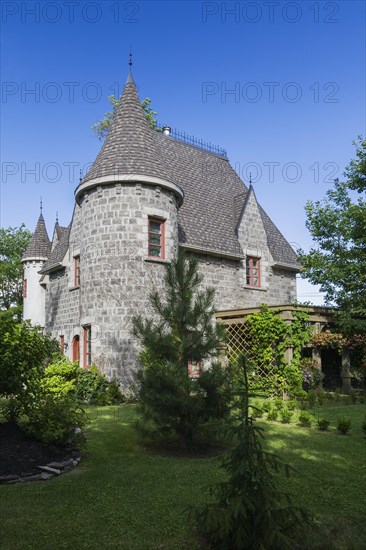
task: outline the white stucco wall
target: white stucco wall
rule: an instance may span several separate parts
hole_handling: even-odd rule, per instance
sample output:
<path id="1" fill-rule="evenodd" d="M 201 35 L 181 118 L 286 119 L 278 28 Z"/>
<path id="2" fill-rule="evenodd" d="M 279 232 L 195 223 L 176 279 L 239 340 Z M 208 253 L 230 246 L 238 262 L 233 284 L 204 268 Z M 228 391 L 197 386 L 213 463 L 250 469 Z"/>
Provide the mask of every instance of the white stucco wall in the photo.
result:
<path id="1" fill-rule="evenodd" d="M 24 263 L 24 278 L 27 282 L 27 292 L 26 297 L 23 298 L 23 319 L 30 321 L 32 325 L 39 325 L 44 328 L 45 322 L 45 288 L 39 284 L 41 275 L 38 273 L 44 264 L 44 260 L 30 260 L 25 262 Z"/>

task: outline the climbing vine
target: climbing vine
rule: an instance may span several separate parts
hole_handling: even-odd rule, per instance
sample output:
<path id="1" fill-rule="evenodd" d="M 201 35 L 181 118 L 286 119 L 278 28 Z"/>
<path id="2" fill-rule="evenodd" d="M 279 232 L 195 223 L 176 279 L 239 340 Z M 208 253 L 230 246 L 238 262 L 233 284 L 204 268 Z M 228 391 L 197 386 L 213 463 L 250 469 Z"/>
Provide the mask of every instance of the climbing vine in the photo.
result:
<path id="1" fill-rule="evenodd" d="M 302 373 L 300 368 L 301 352 L 302 348 L 310 342 L 312 333 L 308 314 L 300 309 L 292 310 L 292 321 L 287 321 L 281 318 L 278 311 L 270 310 L 268 306 L 262 305 L 259 313 L 255 313 L 247 317 L 245 324 L 245 331 L 250 359 L 256 367 L 252 376 L 252 384 L 258 388 L 264 390 L 266 394 L 279 395 L 286 393 L 294 393 L 302 387 Z M 285 356 L 286 349 L 291 349 L 293 358 L 289 363 Z"/>

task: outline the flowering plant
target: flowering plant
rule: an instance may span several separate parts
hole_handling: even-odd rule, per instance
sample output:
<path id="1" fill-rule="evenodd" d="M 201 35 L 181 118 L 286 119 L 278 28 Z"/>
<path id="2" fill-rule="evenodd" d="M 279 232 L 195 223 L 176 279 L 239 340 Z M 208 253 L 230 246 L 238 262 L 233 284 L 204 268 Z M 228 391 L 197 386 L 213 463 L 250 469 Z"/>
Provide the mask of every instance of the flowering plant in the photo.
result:
<path id="1" fill-rule="evenodd" d="M 309 358 L 306 358 L 301 360 L 300 364 L 300 368 L 302 372 L 303 387 L 306 391 L 318 387 L 324 376 L 320 369 L 320 365 L 314 360 Z"/>
<path id="2" fill-rule="evenodd" d="M 327 330 L 313 336 L 312 341 L 314 346 L 322 348 L 323 347 L 331 347 L 336 348 L 340 350 L 343 348 L 349 349 L 366 348 L 366 334 L 355 334 L 351 336 L 347 337 L 340 333 L 332 332 Z"/>

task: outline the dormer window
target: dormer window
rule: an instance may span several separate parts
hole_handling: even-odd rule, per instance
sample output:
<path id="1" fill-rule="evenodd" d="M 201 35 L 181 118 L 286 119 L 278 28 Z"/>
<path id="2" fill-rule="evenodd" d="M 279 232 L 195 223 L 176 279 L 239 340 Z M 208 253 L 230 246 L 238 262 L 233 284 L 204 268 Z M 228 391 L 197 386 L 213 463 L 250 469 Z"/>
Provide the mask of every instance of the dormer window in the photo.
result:
<path id="1" fill-rule="evenodd" d="M 251 287 L 260 288 L 261 284 L 260 279 L 260 258 L 248 256 L 246 258 L 246 285 Z"/>
<path id="2" fill-rule="evenodd" d="M 151 258 L 156 258 L 165 259 L 165 221 L 157 218 L 149 217 L 148 220 L 148 256 Z"/>

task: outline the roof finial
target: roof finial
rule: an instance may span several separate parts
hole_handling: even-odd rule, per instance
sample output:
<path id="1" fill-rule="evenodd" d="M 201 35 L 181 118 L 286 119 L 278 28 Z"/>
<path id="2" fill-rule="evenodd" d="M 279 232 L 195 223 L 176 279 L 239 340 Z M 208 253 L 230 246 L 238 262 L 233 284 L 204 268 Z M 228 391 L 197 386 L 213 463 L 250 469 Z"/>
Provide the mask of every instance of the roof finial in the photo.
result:
<path id="1" fill-rule="evenodd" d="M 60 223 L 59 222 L 58 217 L 58 211 L 56 211 L 56 224 Z"/>
<path id="2" fill-rule="evenodd" d="M 129 72 L 128 77 L 126 81 L 126 84 L 129 84 L 134 83 L 134 82 L 132 74 L 132 49 L 130 45 L 129 60 Z"/>
<path id="3" fill-rule="evenodd" d="M 79 182 L 83 181 L 82 180 L 82 169 L 80 169 L 79 178 Z"/>
<path id="4" fill-rule="evenodd" d="M 42 214 L 43 208 L 42 195 L 40 198 L 40 214 Z"/>
<path id="5" fill-rule="evenodd" d="M 249 182 L 251 186 L 252 184 L 252 176 L 250 171 L 249 178 Z"/>
<path id="6" fill-rule="evenodd" d="M 132 51 L 131 46 L 130 44 L 129 60 L 130 72 L 132 71 Z"/>

